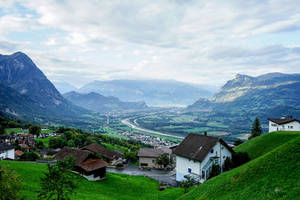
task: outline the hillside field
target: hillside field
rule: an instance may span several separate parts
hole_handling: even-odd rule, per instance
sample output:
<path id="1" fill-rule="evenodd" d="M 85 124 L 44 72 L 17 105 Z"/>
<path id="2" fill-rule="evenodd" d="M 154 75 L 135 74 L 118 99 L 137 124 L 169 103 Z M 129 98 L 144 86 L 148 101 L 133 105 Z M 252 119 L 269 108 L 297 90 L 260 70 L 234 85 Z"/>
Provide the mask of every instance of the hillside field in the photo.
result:
<path id="1" fill-rule="evenodd" d="M 75 194 L 70 198 L 73 200 L 98 200 L 102 199 L 109 200 L 127 200 L 131 199 L 150 200 L 167 199 L 173 200 L 177 198 L 183 194 L 183 190 L 180 188 L 168 188 L 162 192 L 158 190 L 159 186 L 158 182 L 146 177 L 138 176 L 132 176 L 117 174 L 107 173 L 107 179 L 102 181 L 90 182 L 83 178 L 80 178 L 79 188 L 77 189 Z M 45 164 L 41 164 L 26 162 L 5 161 L 1 161 L 1 163 L 10 168 L 15 170 L 20 177 L 23 187 L 20 193 L 21 197 L 24 196 L 26 200 L 33 200 L 38 198 L 36 192 L 39 188 L 39 182 L 40 178 L 46 170 L 47 166 Z"/>
<path id="2" fill-rule="evenodd" d="M 287 200 L 298 200 L 300 195 L 300 133 L 294 132 L 275 132 L 260 136 L 236 148 L 239 151 L 248 151 L 253 160 L 237 168 L 209 180 L 203 184 L 184 195 L 178 198 L 184 200 L 193 199 L 202 200 L 200 199 L 211 200 L 238 200 L 245 199 L 250 200 L 254 199 L 261 200 L 276 199 Z"/>

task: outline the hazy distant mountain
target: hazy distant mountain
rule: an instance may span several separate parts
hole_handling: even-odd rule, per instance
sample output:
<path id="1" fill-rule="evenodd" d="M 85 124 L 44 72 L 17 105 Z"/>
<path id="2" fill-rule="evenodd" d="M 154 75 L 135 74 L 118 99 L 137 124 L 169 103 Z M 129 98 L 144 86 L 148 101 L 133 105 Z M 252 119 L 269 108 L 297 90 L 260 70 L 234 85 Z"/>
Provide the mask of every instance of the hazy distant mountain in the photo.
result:
<path id="1" fill-rule="evenodd" d="M 62 95 L 58 92 L 54 86 L 32 61 L 28 56 L 20 52 L 18 52 L 11 55 L 0 55 L 0 89 L 1 93 L 0 100 L 0 106 L 3 111 L 22 117 L 30 117 L 34 118 L 34 116 L 45 117 L 45 116 L 52 117 L 75 117 L 87 110 L 76 106 L 64 99 Z"/>
<path id="2" fill-rule="evenodd" d="M 66 82 L 55 81 L 54 83 L 53 81 L 53 83 L 57 89 L 61 94 L 67 93 L 73 91 L 77 91 L 75 90 L 79 89 L 74 86 Z"/>
<path id="3" fill-rule="evenodd" d="M 249 112 L 258 113 L 268 112 L 269 115 L 275 115 L 274 113 L 288 114 L 292 114 L 296 115 L 300 114 L 300 74 L 271 73 L 255 77 L 238 74 L 234 79 L 229 81 L 214 95 L 208 99 L 200 99 L 187 108 L 191 110 L 209 110 L 230 112 L 249 113 Z"/>
<path id="4" fill-rule="evenodd" d="M 163 105 L 186 105 L 190 104 L 194 102 L 200 97 L 210 97 L 212 93 L 208 90 L 185 83 L 176 81 L 164 80 L 113 80 L 109 81 L 95 81 L 88 84 L 77 90 L 81 93 L 97 92 L 105 96 L 113 96 L 117 97 L 122 101 L 143 101 L 152 106 Z"/>
<path id="5" fill-rule="evenodd" d="M 97 93 L 93 92 L 86 94 L 81 94 L 73 91 L 65 94 L 63 96 L 74 104 L 93 111 L 100 112 L 112 112 L 116 111 L 133 110 L 137 110 L 146 109 L 147 105 L 143 102 L 123 102 L 118 99 L 119 98 L 113 97 L 106 97 Z"/>

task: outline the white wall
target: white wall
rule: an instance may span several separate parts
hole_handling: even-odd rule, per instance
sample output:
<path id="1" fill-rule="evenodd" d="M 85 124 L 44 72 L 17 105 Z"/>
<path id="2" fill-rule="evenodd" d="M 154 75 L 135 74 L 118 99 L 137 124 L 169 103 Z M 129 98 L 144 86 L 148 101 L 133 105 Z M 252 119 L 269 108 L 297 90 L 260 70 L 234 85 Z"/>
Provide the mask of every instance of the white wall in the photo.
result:
<path id="1" fill-rule="evenodd" d="M 270 121 L 269 122 L 269 132 L 280 131 L 300 131 L 300 123 L 296 121 L 281 125 L 279 125 Z"/>
<path id="2" fill-rule="evenodd" d="M 184 175 L 185 175 L 189 174 L 188 169 L 190 168 L 192 173 L 200 175 L 200 170 L 201 166 L 200 162 L 196 161 L 190 160 L 187 158 L 182 157 L 180 156 L 176 156 L 176 181 L 183 181 L 184 179 Z"/>
<path id="3" fill-rule="evenodd" d="M 0 159 L 4 159 L 8 158 L 11 159 L 15 159 L 15 156 L 14 149 L 10 149 L 12 150 L 7 150 L 3 152 L 0 153 Z"/>

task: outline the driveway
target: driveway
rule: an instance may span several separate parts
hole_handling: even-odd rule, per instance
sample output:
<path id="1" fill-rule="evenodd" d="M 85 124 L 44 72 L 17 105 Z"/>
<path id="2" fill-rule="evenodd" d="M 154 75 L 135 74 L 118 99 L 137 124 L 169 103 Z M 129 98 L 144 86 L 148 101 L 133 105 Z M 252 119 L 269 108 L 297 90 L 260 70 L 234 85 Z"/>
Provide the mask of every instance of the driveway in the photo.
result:
<path id="1" fill-rule="evenodd" d="M 160 182 L 161 183 L 165 183 L 172 186 L 177 186 L 176 180 L 175 179 L 175 175 L 176 177 L 175 171 L 171 171 L 157 170 L 153 169 L 149 171 L 144 170 L 140 170 L 137 166 L 132 166 L 126 165 L 123 169 L 107 168 L 107 171 L 113 173 L 125 174 L 129 175 L 144 176 L 149 177 Z"/>

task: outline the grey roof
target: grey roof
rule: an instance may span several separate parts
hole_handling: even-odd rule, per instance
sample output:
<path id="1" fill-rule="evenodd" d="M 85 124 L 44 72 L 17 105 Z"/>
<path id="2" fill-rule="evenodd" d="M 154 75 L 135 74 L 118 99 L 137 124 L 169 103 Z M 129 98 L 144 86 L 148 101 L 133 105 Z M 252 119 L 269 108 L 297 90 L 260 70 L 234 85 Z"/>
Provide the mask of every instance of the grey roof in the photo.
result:
<path id="1" fill-rule="evenodd" d="M 138 155 L 136 156 L 141 157 L 147 157 L 156 158 L 163 154 L 164 154 L 164 152 L 158 149 L 148 148 L 140 148 L 138 152 Z"/>
<path id="2" fill-rule="evenodd" d="M 229 151 L 233 152 L 233 150 L 220 138 L 219 138 L 197 134 L 190 134 L 175 148 L 173 153 L 179 156 L 185 157 L 190 159 L 192 160 L 196 160 L 202 162 L 210 151 L 217 143 L 218 141 L 224 145 Z"/>
<path id="3" fill-rule="evenodd" d="M 268 118 L 268 120 L 279 125 L 280 125 L 296 121 L 300 123 L 300 121 L 296 119 L 291 116 L 287 116 L 285 117 L 277 119 L 279 118 Z"/>
<path id="4" fill-rule="evenodd" d="M 0 151 L 4 151 L 14 149 L 14 147 L 8 144 L 4 143 L 0 143 Z"/>

